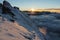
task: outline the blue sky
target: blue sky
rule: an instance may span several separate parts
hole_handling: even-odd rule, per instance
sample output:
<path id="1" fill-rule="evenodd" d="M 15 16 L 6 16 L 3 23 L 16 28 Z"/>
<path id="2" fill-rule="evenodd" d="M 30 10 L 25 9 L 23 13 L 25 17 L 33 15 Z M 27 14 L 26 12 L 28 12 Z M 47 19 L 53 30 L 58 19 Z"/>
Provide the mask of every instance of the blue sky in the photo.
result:
<path id="1" fill-rule="evenodd" d="M 60 8 L 60 0 L 6 0 L 12 4 L 10 5 L 16 6 L 22 9 L 28 9 L 32 8 L 36 9 L 47 8 Z M 3 0 L 0 0 L 1 4 Z"/>

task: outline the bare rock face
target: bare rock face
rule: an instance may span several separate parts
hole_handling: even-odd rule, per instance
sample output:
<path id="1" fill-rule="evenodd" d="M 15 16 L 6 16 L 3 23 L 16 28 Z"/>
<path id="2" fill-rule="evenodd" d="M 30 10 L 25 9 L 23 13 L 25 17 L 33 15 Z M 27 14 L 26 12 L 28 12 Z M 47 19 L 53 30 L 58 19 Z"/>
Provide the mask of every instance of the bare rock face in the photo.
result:
<path id="1" fill-rule="evenodd" d="M 14 7 L 14 8 L 19 10 L 19 8 L 15 6 Z"/>
<path id="2" fill-rule="evenodd" d="M 0 17 L 2 13 L 2 4 L 0 2 Z"/>
<path id="3" fill-rule="evenodd" d="M 2 4 L 0 2 L 0 7 L 2 7 Z"/>
<path id="4" fill-rule="evenodd" d="M 3 6 L 7 7 L 12 8 L 11 4 L 9 2 L 5 1 L 3 1 Z"/>
<path id="5" fill-rule="evenodd" d="M 11 8 L 12 6 L 10 5 L 10 3 L 7 2 L 7 1 L 3 1 L 3 7 L 2 8 L 3 13 L 11 13 L 11 10 L 9 8 Z M 10 7 L 8 8 L 8 7 Z"/>
<path id="6" fill-rule="evenodd" d="M 9 2 L 5 1 L 3 1 L 2 12 L 2 14 L 7 14 L 11 16 L 11 17 L 16 16 L 11 12 L 11 8 L 13 8 Z"/>

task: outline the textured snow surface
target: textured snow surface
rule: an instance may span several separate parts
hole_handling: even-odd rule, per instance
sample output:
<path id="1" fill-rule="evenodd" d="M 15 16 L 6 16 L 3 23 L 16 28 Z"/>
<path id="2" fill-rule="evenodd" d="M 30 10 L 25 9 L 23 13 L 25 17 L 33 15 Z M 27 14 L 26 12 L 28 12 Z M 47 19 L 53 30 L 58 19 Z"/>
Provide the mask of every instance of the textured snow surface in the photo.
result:
<path id="1" fill-rule="evenodd" d="M 5 16 L 3 13 L 3 18 L 4 16 L 7 20 L 12 19 L 16 21 L 17 23 L 18 24 L 22 26 L 28 30 L 28 31 L 32 33 L 36 33 L 39 38 L 43 40 L 44 40 L 43 34 L 40 32 L 37 26 L 34 21 L 33 21 L 29 18 L 27 14 L 25 14 L 19 10 L 15 8 L 13 8 L 10 4 L 6 4 L 9 2 L 5 2 L 5 5 L 3 2 L 4 7 L 9 8 L 11 10 L 11 14 L 12 13 L 16 16 L 13 17 L 9 15 L 9 14 L 8 12 Z M 10 8 L 10 6 L 11 6 L 11 7 Z M 33 37 L 32 36 L 32 38 L 33 38 Z"/>
<path id="2" fill-rule="evenodd" d="M 31 38 L 32 36 L 33 35 L 29 32 L 27 31 L 29 30 L 27 30 L 21 26 L 16 23 L 17 22 L 14 23 L 6 21 L 3 22 L 1 19 L 1 16 L 0 19 L 0 40 L 30 40 L 30 39 L 23 37 L 25 36 Z M 36 36 L 34 40 L 39 40 L 37 36 Z"/>
<path id="3" fill-rule="evenodd" d="M 3 28 L 6 29 L 6 31 L 4 30 L 4 32 L 1 32 L 1 35 L 2 35 L 1 37 L 2 37 L 1 40 L 3 40 L 3 39 L 5 40 L 4 38 L 7 38 L 6 40 L 8 40 L 9 39 L 9 40 L 25 40 L 25 39 L 28 39 L 28 40 L 37 40 L 41 38 L 41 39 L 44 39 L 44 37 L 43 36 L 42 33 L 39 30 L 35 24 L 35 23 L 33 23 L 33 21 L 29 18 L 27 14 L 23 14 L 24 13 L 19 10 L 18 9 L 14 8 L 10 5 L 10 3 L 6 1 L 3 2 L 3 4 L 6 9 L 7 12 L 3 14 L 2 12 L 1 15 L 2 18 L 1 19 L 0 27 L 2 27 L 1 30 L 3 30 Z M 8 11 L 7 11 L 8 8 L 10 10 L 10 13 L 8 13 Z M 14 14 L 15 16 L 12 17 L 10 14 Z M 13 22 L 11 23 L 11 21 L 10 20 L 14 20 L 15 22 L 14 23 Z M 25 32 L 19 31 L 22 29 Z M 37 35 L 40 38 L 36 39 Z M 24 27 L 24 29 L 19 27 Z M 25 30 L 28 30 L 28 33 Z M 21 34 L 20 32 L 22 32 Z M 12 37 L 11 39 L 10 37 Z M 5 10 L 3 11 L 4 12 Z M 23 36 L 23 37 L 20 36 Z M 42 36 L 42 37 L 39 36 Z M 3 34 L 5 34 L 3 35 Z M 8 36 L 6 37 L 6 36 Z M 11 36 L 9 37 L 9 36 Z M 15 38 L 17 38 L 15 39 Z M 20 39 L 20 38 L 22 38 Z M 26 38 L 24 39 L 24 38 Z M 19 28 L 20 28 L 20 29 Z M 7 31 L 7 32 L 6 31 Z M 3 37 L 2 36 L 3 36 Z M 8 38 L 9 37 L 9 38 Z M 10 39 L 9 38 L 10 38 Z"/>
<path id="4" fill-rule="evenodd" d="M 9 2 L 6 1 L 3 3 L 4 7 L 8 8 L 5 10 L 9 9 L 10 11 L 10 13 L 7 12 L 3 14 L 2 11 L 1 7 L 0 10 L 0 40 L 41 40 L 39 39 L 44 40 L 60 40 L 60 14 L 53 14 L 43 15 L 45 14 L 38 16 L 30 16 L 30 17 L 26 14 L 18 9 L 11 6 Z M 11 19 L 13 21 L 14 19 L 14 22 L 11 22 Z M 14 16 L 11 15 L 14 14 Z M 41 27 L 41 28 L 40 29 L 40 27 Z M 44 35 L 43 36 L 43 34 L 44 34 Z"/>

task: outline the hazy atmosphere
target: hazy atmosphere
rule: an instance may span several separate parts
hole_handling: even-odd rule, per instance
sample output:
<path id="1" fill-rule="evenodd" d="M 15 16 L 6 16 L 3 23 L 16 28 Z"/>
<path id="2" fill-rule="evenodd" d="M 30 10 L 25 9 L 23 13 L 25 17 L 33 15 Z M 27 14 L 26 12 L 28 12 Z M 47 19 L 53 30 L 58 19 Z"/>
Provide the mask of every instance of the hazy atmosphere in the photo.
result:
<path id="1" fill-rule="evenodd" d="M 28 10 L 32 8 L 36 9 L 40 9 L 53 8 L 60 8 L 60 0 L 6 0 L 9 2 L 14 6 L 16 6 L 20 8 L 22 10 Z M 0 0 L 1 3 L 3 0 Z"/>

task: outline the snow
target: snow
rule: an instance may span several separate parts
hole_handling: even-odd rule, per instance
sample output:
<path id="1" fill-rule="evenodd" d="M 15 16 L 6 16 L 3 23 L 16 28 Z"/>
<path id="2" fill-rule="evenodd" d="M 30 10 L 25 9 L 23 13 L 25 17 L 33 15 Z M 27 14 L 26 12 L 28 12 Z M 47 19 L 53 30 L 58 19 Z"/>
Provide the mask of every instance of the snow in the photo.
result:
<path id="1" fill-rule="evenodd" d="M 5 21 L 2 21 L 1 16 L 0 19 L 0 40 L 31 40 L 29 39 L 35 40 L 39 40 L 38 36 L 37 35 L 36 33 L 34 37 L 34 34 L 33 34 L 27 30 L 27 29 L 22 26 L 18 25 L 15 21 L 15 23 L 10 22 L 5 19 Z"/>
<path id="2" fill-rule="evenodd" d="M 0 40 L 55 40 L 59 39 L 58 40 L 60 39 L 58 36 L 60 31 L 60 14 L 51 14 L 45 15 L 47 14 L 43 15 L 45 14 L 37 16 L 29 16 L 25 13 L 16 8 L 12 7 L 10 3 L 6 1 L 5 0 L 3 4 L 4 6 L 5 7 L 11 10 L 11 14 L 12 12 L 14 14 L 13 18 L 10 14 L 9 16 L 9 13 L 6 13 L 2 14 L 2 10 L 0 7 L 0 16 L 1 14 L 0 19 Z M 14 22 L 11 22 L 11 20 L 14 20 Z M 51 37 L 52 35 L 53 37 Z M 40 27 L 41 27 L 41 28 L 40 29 Z M 54 36 L 55 36 L 56 37 L 54 37 Z M 57 39 L 55 39 L 55 38 L 56 38 Z"/>
<path id="3" fill-rule="evenodd" d="M 36 24 L 28 16 L 27 14 L 24 14 L 19 10 L 12 7 L 12 8 L 9 7 L 9 5 L 7 5 L 7 7 L 5 6 L 6 8 L 9 8 L 13 14 L 15 15 L 13 19 L 20 25 L 27 29 L 29 32 L 33 33 L 33 30 L 38 35 L 39 38 L 41 38 L 42 40 L 44 40 L 43 34 L 40 32 Z M 14 19 L 15 17 L 16 19 Z M 5 4 L 4 4 L 5 5 Z M 6 15 L 5 15 L 6 16 Z M 10 16 L 11 17 L 11 16 Z M 11 19 L 11 18 L 10 18 Z"/>
<path id="4" fill-rule="evenodd" d="M 8 40 L 9 39 L 9 40 L 26 40 L 29 39 L 29 40 L 35 40 L 35 39 L 37 40 L 40 40 L 41 39 L 41 40 L 44 40 L 43 34 L 42 34 L 37 27 L 36 24 L 30 19 L 27 14 L 23 14 L 23 12 L 20 11 L 17 9 L 12 7 L 8 2 L 5 1 L 5 2 L 3 3 L 4 7 L 9 8 L 13 14 L 16 15 L 13 17 L 11 15 L 9 15 L 9 13 L 5 13 L 0 16 L 3 18 L 1 20 L 4 20 L 4 21 L 1 21 L 2 23 L 0 23 L 1 30 L 2 31 L 0 35 L 1 35 L 0 38 L 1 38 L 1 40 Z M 15 21 L 14 23 L 9 20 L 12 19 Z M 19 30 L 23 29 L 24 30 L 24 32 Z M 19 29 L 20 27 L 23 27 L 23 28 Z M 28 32 L 25 31 L 26 29 Z M 36 39 L 37 37 L 38 39 Z M 17 25 L 17 26 L 16 26 Z M 24 29 L 23 29 L 24 28 Z M 23 37 L 22 36 L 23 36 Z"/>
<path id="5" fill-rule="evenodd" d="M 0 24 L 0 39 L 7 40 L 26 40 L 24 39 L 28 40 L 27 39 L 23 37 L 20 33 L 23 33 L 23 32 L 21 32 L 21 27 L 16 26 L 14 23 L 12 23 L 5 21 L 5 22 Z M 27 31 L 25 31 L 26 30 L 27 29 L 23 30 L 24 31 L 26 32 L 25 33 L 27 33 Z"/>

